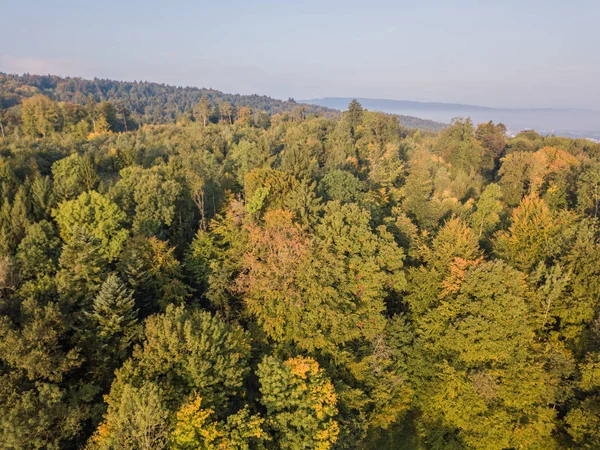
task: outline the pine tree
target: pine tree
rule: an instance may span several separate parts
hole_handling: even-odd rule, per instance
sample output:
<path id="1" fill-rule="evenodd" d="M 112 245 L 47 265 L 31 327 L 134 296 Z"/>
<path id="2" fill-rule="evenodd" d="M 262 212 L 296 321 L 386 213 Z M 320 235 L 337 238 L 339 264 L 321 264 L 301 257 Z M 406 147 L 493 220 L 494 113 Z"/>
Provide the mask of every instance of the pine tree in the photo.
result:
<path id="1" fill-rule="evenodd" d="M 107 277 L 93 301 L 91 311 L 87 313 L 88 318 L 97 328 L 97 333 L 100 338 L 108 343 L 115 344 L 119 347 L 128 347 L 134 338 L 137 331 L 137 312 L 132 291 L 128 290 L 118 277 L 114 273 L 110 273 Z M 120 342 L 114 342 L 115 338 Z"/>
<path id="2" fill-rule="evenodd" d="M 354 98 L 350 103 L 348 107 L 347 117 L 351 128 L 351 132 L 354 134 L 355 128 L 362 123 L 364 112 L 361 104 Z"/>

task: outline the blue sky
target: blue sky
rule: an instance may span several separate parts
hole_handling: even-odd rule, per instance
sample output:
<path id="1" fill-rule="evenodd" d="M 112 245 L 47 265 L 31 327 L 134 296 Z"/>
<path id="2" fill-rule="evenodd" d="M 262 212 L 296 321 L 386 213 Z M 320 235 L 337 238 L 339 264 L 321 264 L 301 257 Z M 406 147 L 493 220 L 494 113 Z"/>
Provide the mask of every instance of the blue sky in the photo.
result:
<path id="1" fill-rule="evenodd" d="M 600 0 L 544 1 L 533 0 L 459 1 L 426 0 L 398 1 L 311 0 L 295 1 L 186 1 L 128 0 L 78 1 L 0 0 L 0 71 L 42 73 L 127 80 L 144 80 L 214 88 L 228 92 L 265 94 L 280 98 L 306 98 L 330 96 L 348 96 L 465 103 L 510 107 L 566 107 L 600 109 Z"/>

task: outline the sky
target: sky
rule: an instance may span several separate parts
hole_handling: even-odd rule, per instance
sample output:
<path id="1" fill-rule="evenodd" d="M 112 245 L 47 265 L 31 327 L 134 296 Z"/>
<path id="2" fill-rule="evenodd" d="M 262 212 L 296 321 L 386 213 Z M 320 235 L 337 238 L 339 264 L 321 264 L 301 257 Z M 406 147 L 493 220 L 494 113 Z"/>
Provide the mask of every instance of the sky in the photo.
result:
<path id="1" fill-rule="evenodd" d="M 230 93 L 263 94 L 278 98 L 361 97 L 462 103 L 501 107 L 540 107 L 600 109 L 600 0 L 454 0 L 343 0 L 245 0 L 198 1 L 132 0 L 0 0 L 0 72 L 27 73 L 148 81 L 185 86 L 209 87 Z"/>

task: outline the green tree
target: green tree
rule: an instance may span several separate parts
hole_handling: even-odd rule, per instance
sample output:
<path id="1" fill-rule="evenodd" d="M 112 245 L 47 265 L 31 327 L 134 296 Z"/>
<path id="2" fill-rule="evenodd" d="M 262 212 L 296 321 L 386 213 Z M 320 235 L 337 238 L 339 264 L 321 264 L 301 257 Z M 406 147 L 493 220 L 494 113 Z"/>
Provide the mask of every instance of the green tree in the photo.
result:
<path id="1" fill-rule="evenodd" d="M 209 232 L 199 230 L 186 255 L 185 265 L 195 284 L 204 291 L 204 295 L 213 307 L 217 308 L 227 316 L 239 313 L 240 307 L 239 290 L 234 280 L 243 271 L 243 261 L 248 239 L 248 231 L 242 226 L 246 215 L 246 210 L 240 202 L 233 201 L 223 215 L 219 215 L 210 223 Z"/>
<path id="2" fill-rule="evenodd" d="M 204 127 L 206 127 L 208 123 L 210 115 L 210 104 L 205 94 L 200 100 L 199 104 L 196 105 L 194 109 L 194 113 L 196 120 L 202 122 Z"/>
<path id="3" fill-rule="evenodd" d="M 58 114 L 56 104 L 50 99 L 43 95 L 36 95 L 23 101 L 21 105 L 21 113 L 22 127 L 26 134 L 32 137 L 46 137 L 53 133 L 56 129 L 58 124 Z"/>
<path id="4" fill-rule="evenodd" d="M 206 406 L 213 409 L 220 415 L 228 411 L 229 401 L 237 395 L 241 394 L 245 376 L 248 372 L 247 362 L 250 350 L 247 334 L 240 326 L 228 323 L 208 312 L 195 310 L 189 311 L 181 307 L 168 306 L 164 314 L 155 315 L 146 319 L 143 346 L 135 348 L 133 355 L 118 372 L 110 394 L 111 401 L 118 401 L 123 385 L 128 384 L 141 388 L 145 383 L 155 383 L 162 391 L 165 404 L 171 412 L 177 410 L 188 396 L 195 392 L 202 396 L 203 401 Z"/>
<path id="5" fill-rule="evenodd" d="M 500 187 L 493 183 L 488 185 L 476 203 L 476 211 L 471 215 L 470 220 L 473 229 L 477 231 L 480 238 L 485 234 L 488 234 L 494 231 L 500 221 L 502 212 L 504 211 L 504 206 L 502 202 L 502 192 Z"/>
<path id="6" fill-rule="evenodd" d="M 41 278 L 46 275 L 50 275 L 54 273 L 57 267 L 58 258 L 60 253 L 60 242 L 51 224 L 45 220 L 31 224 L 28 228 L 24 237 L 21 241 L 17 250 L 15 258 L 19 266 L 19 271 L 22 278 L 27 279 Z"/>
<path id="7" fill-rule="evenodd" d="M 77 227 L 72 230 L 71 238 L 64 244 L 59 260 L 60 269 L 57 274 L 56 279 L 58 290 L 61 296 L 61 301 L 66 311 L 80 310 L 82 304 L 89 302 L 95 296 L 107 273 L 107 261 L 104 247 L 98 239 L 86 230 Z"/>
<path id="8" fill-rule="evenodd" d="M 134 297 L 139 308 L 146 315 L 164 309 L 170 304 L 180 305 L 186 302 L 190 294 L 190 287 L 183 281 L 184 276 L 180 261 L 174 256 L 175 248 L 169 246 L 167 242 L 152 238 L 137 237 L 127 243 L 117 262 L 117 269 L 121 277 L 134 291 Z"/>
<path id="9" fill-rule="evenodd" d="M 67 243 L 71 240 L 76 230 L 90 234 L 100 242 L 102 252 L 108 261 L 116 260 L 128 235 L 128 231 L 122 228 L 126 220 L 126 216 L 115 203 L 111 202 L 107 197 L 94 191 L 82 193 L 76 200 L 64 201 L 53 211 L 53 215 L 58 225 L 61 238 Z"/>
<path id="10" fill-rule="evenodd" d="M 492 121 L 487 122 L 489 123 L 482 123 L 478 125 L 475 131 L 475 136 L 477 139 L 486 150 L 489 155 L 495 160 L 502 155 L 507 144 L 507 129 L 505 125 L 501 123 L 494 125 Z"/>
<path id="11" fill-rule="evenodd" d="M 359 203 L 364 194 L 365 188 L 364 184 L 355 176 L 348 172 L 340 170 L 335 170 L 325 175 L 320 182 L 320 189 L 327 200 L 337 201 L 341 203 L 355 202 Z"/>
<path id="12" fill-rule="evenodd" d="M 160 238 L 165 238 L 168 230 L 175 222 L 179 200 L 183 190 L 181 184 L 170 177 L 165 166 L 160 165 L 147 169 L 137 166 L 128 167 L 120 172 L 122 178 L 112 189 L 111 194 L 115 201 L 133 220 L 132 229 L 135 234 L 147 237 L 156 236 Z"/>
<path id="13" fill-rule="evenodd" d="M 243 289 L 246 308 L 259 322 L 268 336 L 279 342 L 294 342 L 306 350 L 321 349 L 334 353 L 337 346 L 355 339 L 377 335 L 386 324 L 381 314 L 385 308 L 384 300 L 388 292 L 400 289 L 405 285 L 402 269 L 403 253 L 396 245 L 391 235 L 382 229 L 370 230 L 368 213 L 353 204 L 343 205 L 333 202 L 328 205 L 325 216 L 316 227 L 316 239 L 312 243 L 299 226 L 293 223 L 291 212 L 275 211 L 265 214 L 263 226 L 251 228 L 247 254 L 244 261 L 246 270 L 239 280 Z"/>
<path id="14" fill-rule="evenodd" d="M 98 181 L 98 177 L 94 166 L 89 156 L 80 157 L 76 152 L 71 155 L 56 162 L 52 166 L 52 172 L 54 183 L 54 192 L 58 200 L 70 200 L 75 198 L 84 192 L 89 191 L 95 188 Z"/>
<path id="15" fill-rule="evenodd" d="M 473 171 L 489 170 L 493 168 L 491 155 L 488 155 L 475 136 L 475 130 L 472 122 L 469 118 L 465 120 L 455 120 L 452 125 L 441 132 L 435 146 L 434 151 L 445 159 L 451 166 L 454 171 L 461 170 L 466 172 Z"/>
<path id="16" fill-rule="evenodd" d="M 107 399 L 108 407 L 104 422 L 99 427 L 88 446 L 93 449 L 118 449 L 155 450 L 164 449 L 168 441 L 169 429 L 169 412 L 165 407 L 162 393 L 159 387 L 152 383 L 146 383 L 138 388 L 128 384 L 121 385 L 118 397 L 109 396 Z"/>
<path id="17" fill-rule="evenodd" d="M 586 212 L 594 217 L 598 217 L 600 201 L 600 165 L 596 164 L 592 164 L 582 172 L 579 178 L 577 193 L 578 197 L 578 206 L 580 210 Z"/>
<path id="18" fill-rule="evenodd" d="M 361 124 L 364 112 L 361 104 L 354 98 L 350 103 L 348 107 L 347 115 L 347 119 L 351 129 L 351 133 L 354 134 L 354 129 Z"/>
<path id="19" fill-rule="evenodd" d="M 551 445 L 555 424 L 556 412 L 550 405 L 555 401 L 557 381 L 545 372 L 543 359 L 537 356 L 532 325 L 528 309 L 528 295 L 524 275 L 501 262 L 476 263 L 466 267 L 457 261 L 444 283 L 436 304 L 417 319 L 417 331 L 425 357 L 432 365 L 430 375 L 422 372 L 419 400 L 426 422 L 443 421 L 467 447 L 496 449 L 511 448 L 527 448 Z M 434 448 L 447 445 L 441 442 L 435 443 L 434 433 L 430 433 L 428 438 Z"/>
<path id="20" fill-rule="evenodd" d="M 310 358 L 298 357 L 289 359 L 283 362 L 273 357 L 266 356 L 258 366 L 257 373 L 260 382 L 261 402 L 267 409 L 267 417 L 266 426 L 272 430 L 276 448 L 285 449 L 329 449 L 335 444 L 339 431 L 339 426 L 334 418 L 337 414 L 337 398 L 333 385 L 315 360 Z"/>
<path id="21" fill-rule="evenodd" d="M 87 321 L 90 326 L 90 345 L 94 350 L 95 357 L 103 374 L 111 374 L 123 361 L 128 355 L 129 349 L 138 337 L 139 329 L 137 322 L 137 312 L 132 292 L 128 290 L 115 274 L 109 274 L 100 289 L 93 301 L 90 310 L 85 312 Z"/>
<path id="22" fill-rule="evenodd" d="M 517 268 L 526 272 L 531 271 L 538 263 L 551 263 L 553 259 L 560 255 L 564 250 L 568 236 L 565 232 L 570 219 L 568 215 L 563 215 L 561 219 L 551 212 L 546 203 L 534 196 L 524 198 L 518 208 L 514 209 L 511 216 L 511 224 L 508 231 L 501 231 L 496 235 L 495 251 Z"/>

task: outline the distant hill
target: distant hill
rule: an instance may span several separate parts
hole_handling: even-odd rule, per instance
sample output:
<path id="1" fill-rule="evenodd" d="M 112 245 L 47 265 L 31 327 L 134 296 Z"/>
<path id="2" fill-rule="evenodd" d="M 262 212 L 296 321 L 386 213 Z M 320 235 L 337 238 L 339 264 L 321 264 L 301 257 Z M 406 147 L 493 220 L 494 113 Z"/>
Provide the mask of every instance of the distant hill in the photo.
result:
<path id="1" fill-rule="evenodd" d="M 179 87 L 143 81 L 126 82 L 103 79 L 88 80 L 80 78 L 61 77 L 50 75 L 19 75 L 0 73 L 0 106 L 8 108 L 21 102 L 23 98 L 42 93 L 56 101 L 61 101 L 85 104 L 90 96 L 97 102 L 106 101 L 121 102 L 140 123 L 162 123 L 174 121 L 178 114 L 191 110 L 205 94 L 213 104 L 223 100 L 237 107 L 248 106 L 257 111 L 265 111 L 270 114 L 291 112 L 302 107 L 306 114 L 314 114 L 334 116 L 340 113 L 336 110 L 315 105 L 299 105 L 293 100 L 283 101 L 260 95 L 250 95 L 228 94 L 216 90 L 193 87 Z"/>
<path id="2" fill-rule="evenodd" d="M 448 123 L 455 117 L 469 117 L 476 123 L 492 121 L 504 123 L 513 133 L 526 129 L 533 129 L 544 134 L 554 134 L 572 137 L 600 138 L 600 111 L 573 109 L 532 108 L 528 109 L 518 108 L 495 108 L 472 105 L 434 102 L 422 102 L 380 99 L 357 98 L 364 108 L 389 113 L 421 117 L 435 121 Z M 318 99 L 304 100 L 301 102 L 336 109 L 345 109 L 351 98 L 330 97 Z"/>
<path id="3" fill-rule="evenodd" d="M 249 106 L 256 111 L 264 111 L 270 114 L 295 112 L 302 108 L 305 114 L 313 114 L 329 117 L 336 116 L 348 106 L 349 100 L 343 106 L 334 108 L 315 104 L 298 103 L 291 99 L 284 101 L 261 95 L 244 95 L 223 93 L 217 90 L 193 87 L 180 87 L 144 81 L 127 82 L 104 79 L 89 80 L 76 77 L 62 77 L 50 75 L 8 74 L 0 72 L 0 106 L 7 108 L 17 105 L 25 98 L 38 94 L 46 95 L 56 101 L 61 101 L 85 104 L 90 96 L 97 102 L 105 101 L 122 102 L 124 107 L 128 109 L 136 120 L 141 123 L 160 123 L 173 122 L 178 115 L 190 110 L 205 95 L 213 104 L 223 100 L 237 107 Z M 398 115 L 399 124 L 407 128 L 414 128 L 431 131 L 438 131 L 446 125 L 405 115 Z"/>

